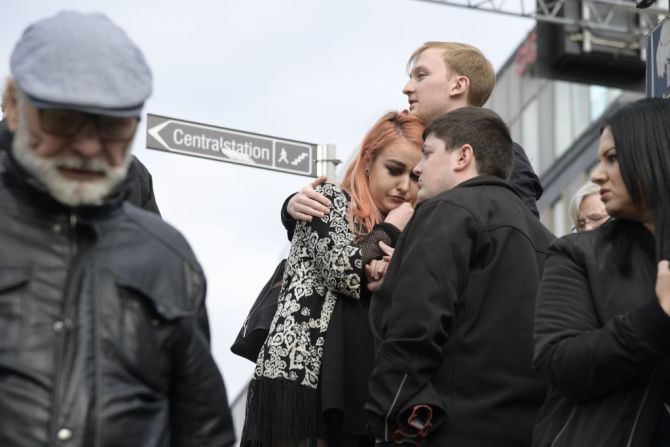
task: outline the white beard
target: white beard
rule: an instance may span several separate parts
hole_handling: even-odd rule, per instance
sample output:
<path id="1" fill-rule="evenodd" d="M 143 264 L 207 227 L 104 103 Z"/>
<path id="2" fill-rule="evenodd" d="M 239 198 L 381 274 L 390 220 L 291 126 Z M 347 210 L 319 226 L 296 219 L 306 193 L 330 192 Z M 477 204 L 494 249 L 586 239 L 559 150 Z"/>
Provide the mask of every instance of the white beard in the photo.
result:
<path id="1" fill-rule="evenodd" d="M 48 158 L 43 158 L 35 155 L 30 145 L 30 138 L 29 131 L 23 116 L 19 120 L 17 131 L 14 136 L 12 151 L 14 156 L 18 163 L 44 185 L 52 197 L 63 204 L 74 207 L 85 205 L 101 205 L 106 197 L 125 179 L 130 162 L 132 158 L 129 151 L 121 165 L 113 168 L 103 156 L 93 159 L 84 159 L 74 156 L 60 156 Z M 59 171 L 58 167 L 66 167 L 103 172 L 105 176 L 98 180 L 79 181 L 68 178 Z"/>

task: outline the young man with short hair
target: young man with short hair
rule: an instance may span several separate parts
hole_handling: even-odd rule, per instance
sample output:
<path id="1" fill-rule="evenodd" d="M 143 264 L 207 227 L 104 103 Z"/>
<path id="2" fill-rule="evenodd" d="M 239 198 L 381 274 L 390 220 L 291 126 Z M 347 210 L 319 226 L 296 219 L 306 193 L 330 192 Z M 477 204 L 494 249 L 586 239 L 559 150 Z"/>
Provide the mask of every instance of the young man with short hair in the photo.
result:
<path id="1" fill-rule="evenodd" d="M 507 127 L 494 112 L 479 107 L 462 107 L 434 119 L 426 129 L 422 161 L 415 167 L 419 188 L 419 205 L 398 243 L 381 286 L 371 299 L 370 316 L 377 347 L 375 367 L 370 379 L 370 399 L 367 405 L 372 432 L 379 443 L 463 447 L 516 447 L 530 444 L 535 417 L 544 399 L 547 386 L 531 372 L 533 313 L 535 297 L 547 248 L 553 237 L 526 208 L 507 182 L 513 164 L 513 146 Z"/>
<path id="2" fill-rule="evenodd" d="M 155 197 L 154 193 L 152 176 L 144 164 L 133 154 L 128 168 L 127 177 L 127 182 L 128 187 L 124 189 L 124 193 L 128 201 L 137 206 L 160 215 L 160 212 Z M 1 97 L 0 106 L 3 112 L 0 124 L 0 158 L 3 151 L 10 151 L 13 140 L 13 134 L 7 124 L 7 109 L 9 97 L 14 88 L 12 77 L 7 77 L 4 83 Z"/>
<path id="3" fill-rule="evenodd" d="M 495 73 L 492 65 L 478 48 L 467 44 L 454 42 L 426 42 L 412 53 L 408 61 L 407 70 L 410 77 L 402 92 L 409 97 L 410 112 L 420 117 L 427 123 L 437 116 L 460 107 L 471 106 L 481 107 L 486 103 L 495 86 Z"/>
<path id="4" fill-rule="evenodd" d="M 480 50 L 468 44 L 453 42 L 426 42 L 412 53 L 408 61 L 407 68 L 410 78 L 402 92 L 408 97 L 409 111 L 423 119 L 426 124 L 439 115 L 461 107 L 472 106 L 482 107 L 486 102 L 495 87 L 495 72 L 492 65 Z M 321 217 L 328 212 L 330 204 L 326 198 L 314 191 L 314 187 L 326 180 L 322 177 L 307 185 L 299 192 L 286 200 L 282 209 L 282 221 L 290 236 L 295 225 L 294 219 L 308 220 L 314 217 Z M 513 189 L 532 213 L 539 217 L 536 202 L 541 197 L 543 189 L 522 147 L 514 142 L 513 166 L 509 181 Z"/>

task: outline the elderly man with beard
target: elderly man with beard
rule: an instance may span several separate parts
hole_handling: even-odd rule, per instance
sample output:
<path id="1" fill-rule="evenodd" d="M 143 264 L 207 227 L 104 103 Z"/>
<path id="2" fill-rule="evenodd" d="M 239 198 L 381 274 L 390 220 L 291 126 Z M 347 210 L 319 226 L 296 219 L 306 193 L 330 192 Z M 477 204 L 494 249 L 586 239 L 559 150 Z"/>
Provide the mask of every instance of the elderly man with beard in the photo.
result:
<path id="1" fill-rule="evenodd" d="M 235 442 L 224 384 L 210 351 L 203 271 L 183 236 L 156 216 L 124 201 L 125 180 L 131 157 L 129 151 L 144 103 L 151 91 L 151 73 L 141 52 L 122 30 L 102 15 L 65 12 L 28 26 L 13 52 L 6 108 L 7 123 L 14 136 L 11 151 L 0 154 L 0 423 L 0 445 L 17 447 L 62 446 L 128 447 L 227 446 Z"/>
<path id="2" fill-rule="evenodd" d="M 160 212 L 154 194 L 152 177 L 149 171 L 138 158 L 132 155 L 126 176 L 124 192 L 126 200 L 133 204 L 142 208 L 160 215 Z M 9 151 L 12 145 L 13 136 L 7 125 L 6 118 L 6 109 L 7 99 L 10 89 L 10 78 L 8 78 L 4 86 L 0 106 L 3 111 L 2 121 L 0 121 L 0 152 Z"/>

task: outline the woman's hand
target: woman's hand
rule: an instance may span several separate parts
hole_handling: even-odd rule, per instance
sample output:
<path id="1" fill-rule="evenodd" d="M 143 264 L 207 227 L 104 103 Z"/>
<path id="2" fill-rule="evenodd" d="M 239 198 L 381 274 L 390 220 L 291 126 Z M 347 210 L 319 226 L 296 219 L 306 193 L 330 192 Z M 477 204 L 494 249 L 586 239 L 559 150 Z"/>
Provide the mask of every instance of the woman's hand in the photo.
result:
<path id="1" fill-rule="evenodd" d="M 390 246 L 383 241 L 379 241 L 379 246 L 384 255 L 383 259 L 389 262 L 394 252 L 394 248 Z"/>
<path id="2" fill-rule="evenodd" d="M 414 209 L 410 203 L 406 202 L 396 208 L 390 211 L 385 218 L 385 222 L 391 224 L 395 226 L 401 231 L 403 231 L 406 225 L 414 213 Z"/>
<path id="3" fill-rule="evenodd" d="M 365 266 L 365 270 L 368 289 L 372 292 L 379 288 L 382 283 L 389 263 L 394 251 L 394 249 L 382 241 L 379 241 L 379 245 L 384 255 L 382 260 L 373 260 Z"/>
<path id="4" fill-rule="evenodd" d="M 655 291 L 660 304 L 666 315 L 670 316 L 670 264 L 668 260 L 663 260 L 658 263 L 656 285 Z"/>
<path id="5" fill-rule="evenodd" d="M 367 286 L 370 291 L 373 292 L 378 289 L 381 285 L 383 281 L 386 270 L 388 266 L 389 261 L 385 259 L 380 260 L 373 260 L 365 266 L 365 271 L 367 282 Z"/>
<path id="6" fill-rule="evenodd" d="M 321 176 L 309 184 L 304 187 L 290 199 L 287 205 L 287 210 L 290 216 L 296 220 L 311 221 L 313 217 L 321 218 L 330 212 L 331 202 L 325 196 L 315 191 L 316 187 L 326 182 L 328 178 Z"/>

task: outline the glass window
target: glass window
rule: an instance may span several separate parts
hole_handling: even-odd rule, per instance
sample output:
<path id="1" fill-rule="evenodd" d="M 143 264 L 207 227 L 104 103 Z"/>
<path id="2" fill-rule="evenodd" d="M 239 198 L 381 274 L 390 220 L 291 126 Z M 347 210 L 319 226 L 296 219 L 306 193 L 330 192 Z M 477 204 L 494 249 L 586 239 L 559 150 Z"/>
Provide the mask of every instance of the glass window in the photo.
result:
<path id="1" fill-rule="evenodd" d="M 521 143 L 533 168 L 536 173 L 540 173 L 539 152 L 540 145 L 539 140 L 539 117 L 538 104 L 536 99 L 533 99 L 525 108 L 522 113 L 521 120 Z"/>
<path id="2" fill-rule="evenodd" d="M 509 124 L 510 133 L 513 141 L 516 142 L 521 142 L 522 140 L 521 127 L 521 119 L 516 119 L 510 123 Z M 519 143 L 522 144 L 523 146 L 523 143 Z"/>
<path id="3" fill-rule="evenodd" d="M 545 83 L 538 96 L 539 137 L 541 143 L 538 149 L 539 153 L 538 160 L 541 168 L 538 174 L 549 167 L 554 162 L 554 135 L 555 129 L 554 118 L 553 87 L 551 83 Z"/>
<path id="4" fill-rule="evenodd" d="M 620 89 L 608 89 L 608 105 L 615 101 L 616 100 L 622 95 L 623 91 Z"/>
<path id="5" fill-rule="evenodd" d="M 574 83 L 576 84 L 571 84 L 571 105 L 570 103 L 572 121 L 571 125 L 572 133 L 572 141 L 576 140 L 590 124 L 589 109 L 589 104 L 590 100 L 589 95 L 589 87 L 586 85 Z"/>
<path id="6" fill-rule="evenodd" d="M 558 81 L 554 83 L 554 155 L 556 159 L 568 148 L 573 141 L 571 127 L 571 115 L 570 84 L 564 82 Z"/>
<path id="7" fill-rule="evenodd" d="M 510 111 L 510 97 L 508 77 L 509 73 L 504 73 L 498 81 L 498 82 L 495 88 L 498 94 L 496 98 L 496 111 L 501 117 L 505 122 L 509 122 L 513 117 Z"/>
<path id="8" fill-rule="evenodd" d="M 567 233 L 566 216 L 565 205 L 563 200 L 559 197 L 552 206 L 552 229 L 554 234 L 558 237 L 565 235 Z"/>
<path id="9" fill-rule="evenodd" d="M 508 70 L 505 76 L 507 78 L 506 83 L 506 88 L 509 90 L 508 99 L 509 102 L 508 109 L 510 113 L 509 119 L 516 118 L 521 110 L 521 79 L 514 70 Z"/>
<path id="10" fill-rule="evenodd" d="M 590 118 L 591 122 L 592 122 L 600 118 L 607 108 L 609 102 L 608 95 L 608 90 L 606 87 L 593 85 L 589 87 L 590 105 Z"/>
<path id="11" fill-rule="evenodd" d="M 521 82 L 521 100 L 524 105 L 527 102 L 537 95 L 541 86 L 539 79 L 533 75 L 527 75 L 519 79 Z"/>
<path id="12" fill-rule="evenodd" d="M 590 118 L 592 122 L 600 118 L 605 112 L 610 104 L 618 99 L 622 95 L 623 91 L 620 89 L 616 89 L 599 86 L 590 86 Z"/>

